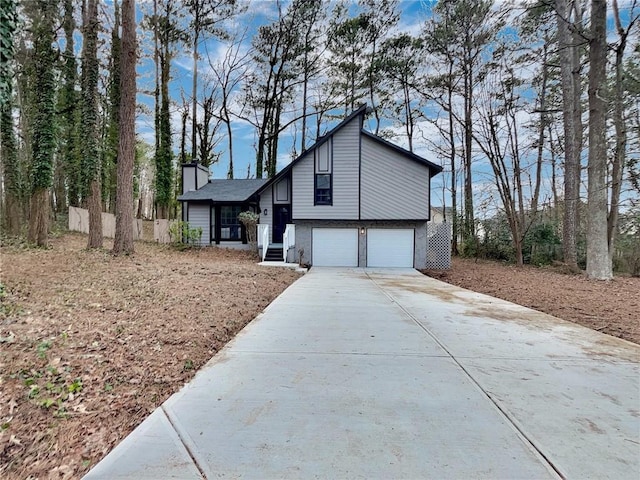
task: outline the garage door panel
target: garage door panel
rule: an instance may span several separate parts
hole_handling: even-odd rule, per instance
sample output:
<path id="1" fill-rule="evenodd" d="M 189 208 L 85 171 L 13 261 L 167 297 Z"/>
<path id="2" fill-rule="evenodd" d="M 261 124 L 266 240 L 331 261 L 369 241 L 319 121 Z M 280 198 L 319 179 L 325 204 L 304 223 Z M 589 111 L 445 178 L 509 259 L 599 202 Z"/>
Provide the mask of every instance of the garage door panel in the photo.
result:
<path id="1" fill-rule="evenodd" d="M 312 264 L 315 266 L 333 266 L 358 267 L 358 229 L 352 228 L 313 228 L 312 233 Z"/>
<path id="2" fill-rule="evenodd" d="M 394 267 L 413 268 L 414 264 L 414 229 L 367 229 L 367 267 Z"/>

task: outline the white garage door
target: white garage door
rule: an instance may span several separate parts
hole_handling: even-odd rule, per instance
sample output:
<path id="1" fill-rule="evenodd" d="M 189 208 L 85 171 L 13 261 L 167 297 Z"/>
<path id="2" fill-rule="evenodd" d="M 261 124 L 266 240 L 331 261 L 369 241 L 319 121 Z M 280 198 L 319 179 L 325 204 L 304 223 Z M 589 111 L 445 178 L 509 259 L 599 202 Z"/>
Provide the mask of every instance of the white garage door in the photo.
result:
<path id="1" fill-rule="evenodd" d="M 358 267 L 358 230 L 353 228 L 313 228 L 312 233 L 312 264 L 315 266 L 337 266 Z"/>
<path id="2" fill-rule="evenodd" d="M 210 206 L 206 204 L 194 204 L 190 203 L 188 207 L 188 222 L 190 228 L 202 227 L 202 236 L 200 242 L 202 244 L 210 244 Z"/>
<path id="3" fill-rule="evenodd" d="M 414 264 L 414 229 L 367 229 L 367 267 L 405 267 L 412 268 Z"/>

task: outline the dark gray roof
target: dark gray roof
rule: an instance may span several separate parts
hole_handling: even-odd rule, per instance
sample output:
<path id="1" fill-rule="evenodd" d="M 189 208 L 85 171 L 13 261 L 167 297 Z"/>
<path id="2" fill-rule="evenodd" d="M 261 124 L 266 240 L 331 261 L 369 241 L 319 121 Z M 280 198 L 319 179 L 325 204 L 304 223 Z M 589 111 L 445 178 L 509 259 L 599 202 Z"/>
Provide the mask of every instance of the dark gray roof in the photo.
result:
<path id="1" fill-rule="evenodd" d="M 197 190 L 187 192 L 177 198 L 180 201 L 203 201 L 222 202 L 241 202 L 246 201 L 258 191 L 268 180 L 266 179 L 212 179 L 208 184 Z"/>

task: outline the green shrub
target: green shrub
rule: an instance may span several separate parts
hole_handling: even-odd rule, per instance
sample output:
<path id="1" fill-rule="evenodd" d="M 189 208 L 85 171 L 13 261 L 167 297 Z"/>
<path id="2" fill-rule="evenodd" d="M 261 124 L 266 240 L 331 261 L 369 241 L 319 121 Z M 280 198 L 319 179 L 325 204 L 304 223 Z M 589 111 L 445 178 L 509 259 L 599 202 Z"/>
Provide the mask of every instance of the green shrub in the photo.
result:
<path id="1" fill-rule="evenodd" d="M 525 237 L 523 247 L 524 262 L 539 266 L 552 264 L 553 262 L 562 258 L 562 243 L 556 226 L 550 223 L 539 223 L 532 226 Z"/>
<path id="2" fill-rule="evenodd" d="M 174 221 L 169 228 L 169 235 L 171 239 L 171 243 L 175 246 L 182 247 L 189 246 L 187 247 L 199 246 L 202 236 L 203 231 L 202 227 L 190 227 L 188 222 L 180 221 Z"/>

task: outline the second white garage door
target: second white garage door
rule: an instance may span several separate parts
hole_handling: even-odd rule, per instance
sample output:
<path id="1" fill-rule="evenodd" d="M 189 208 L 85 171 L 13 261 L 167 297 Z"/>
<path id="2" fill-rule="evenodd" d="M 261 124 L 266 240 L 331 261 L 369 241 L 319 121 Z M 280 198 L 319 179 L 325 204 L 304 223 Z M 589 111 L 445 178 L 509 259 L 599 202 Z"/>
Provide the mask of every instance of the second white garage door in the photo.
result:
<path id="1" fill-rule="evenodd" d="M 414 264 L 414 229 L 367 229 L 367 267 L 403 267 L 412 268 Z"/>
<path id="2" fill-rule="evenodd" d="M 335 266 L 358 267 L 358 230 L 354 228 L 313 228 L 312 233 L 312 264 L 315 266 Z"/>

